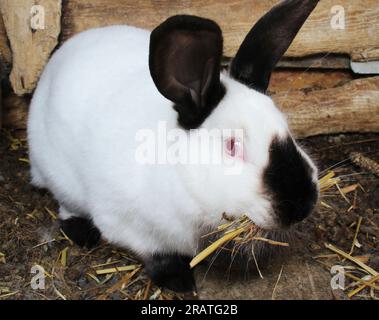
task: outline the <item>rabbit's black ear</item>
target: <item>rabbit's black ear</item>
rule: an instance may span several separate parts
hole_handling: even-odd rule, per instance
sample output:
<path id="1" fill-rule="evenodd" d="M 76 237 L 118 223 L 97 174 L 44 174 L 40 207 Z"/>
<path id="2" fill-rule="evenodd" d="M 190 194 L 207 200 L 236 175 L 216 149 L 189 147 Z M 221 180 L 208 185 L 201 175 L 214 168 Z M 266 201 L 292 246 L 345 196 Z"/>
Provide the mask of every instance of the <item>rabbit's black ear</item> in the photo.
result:
<path id="1" fill-rule="evenodd" d="M 317 4 L 319 0 L 285 0 L 274 7 L 257 22 L 247 35 L 240 47 L 231 65 L 230 72 L 231 76 L 250 87 L 262 92 L 266 91 L 269 84 L 271 73 L 280 59 L 287 50 L 300 29 Z"/>
<path id="2" fill-rule="evenodd" d="M 223 44 L 222 33 L 218 25 L 210 20 L 188 15 L 178 15 L 168 19 L 152 31 L 150 39 L 149 65 L 152 78 L 159 92 L 175 104 L 174 108 L 179 113 L 179 124 L 188 129 L 198 127 L 210 113 L 224 95 L 224 90 L 220 82 L 220 70 Z"/>

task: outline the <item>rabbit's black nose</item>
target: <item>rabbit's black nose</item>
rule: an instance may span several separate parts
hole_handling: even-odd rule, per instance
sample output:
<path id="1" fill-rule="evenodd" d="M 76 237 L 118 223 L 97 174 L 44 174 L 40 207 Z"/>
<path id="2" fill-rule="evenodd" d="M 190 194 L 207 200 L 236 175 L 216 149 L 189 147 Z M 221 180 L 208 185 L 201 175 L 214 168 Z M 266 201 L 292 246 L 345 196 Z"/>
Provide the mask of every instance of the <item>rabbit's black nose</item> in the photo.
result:
<path id="1" fill-rule="evenodd" d="M 318 192 L 317 181 L 314 181 L 314 170 L 309 161 L 302 155 L 293 141 L 289 136 L 287 139 L 282 139 L 276 138 L 272 141 L 269 152 L 269 162 L 264 172 L 264 183 L 266 191 L 270 197 L 277 221 L 283 226 L 288 226 L 294 223 L 299 222 L 306 218 L 313 210 L 316 204 L 318 197 Z"/>

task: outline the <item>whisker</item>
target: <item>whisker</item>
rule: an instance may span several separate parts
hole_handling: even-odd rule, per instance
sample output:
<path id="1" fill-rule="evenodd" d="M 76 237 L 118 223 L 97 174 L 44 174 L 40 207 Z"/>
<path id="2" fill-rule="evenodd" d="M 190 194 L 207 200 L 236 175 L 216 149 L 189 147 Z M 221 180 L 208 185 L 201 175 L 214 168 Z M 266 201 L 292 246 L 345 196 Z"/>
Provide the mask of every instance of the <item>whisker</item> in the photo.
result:
<path id="1" fill-rule="evenodd" d="M 372 173 L 368 172 L 361 172 L 357 173 L 353 173 L 339 176 L 337 177 L 341 179 L 342 178 L 354 176 L 361 175 L 369 175 Z"/>
<path id="2" fill-rule="evenodd" d="M 220 253 L 224 250 L 223 246 L 222 246 L 218 248 L 217 249 L 214 254 L 208 267 L 205 273 L 202 281 L 205 281 L 206 277 L 207 277 L 208 273 L 216 260 Z M 231 240 L 230 240 L 223 245 L 226 246 L 227 246 Z"/>
<path id="3" fill-rule="evenodd" d="M 327 147 L 323 148 L 318 151 L 322 151 L 329 150 L 331 149 L 340 147 L 341 145 L 345 146 L 349 145 L 360 144 L 366 143 L 375 142 L 379 141 L 379 139 L 378 138 L 374 138 L 372 139 L 368 139 L 356 141 L 345 143 L 340 144 Z"/>
<path id="4" fill-rule="evenodd" d="M 238 253 L 239 254 L 240 252 L 238 248 L 236 251 L 235 249 L 233 253 L 232 251 L 231 257 L 231 261 L 228 267 L 226 272 L 228 273 L 228 281 L 231 273 L 231 271 L 232 265 Z"/>
<path id="5" fill-rule="evenodd" d="M 320 170 L 319 176 L 321 176 L 326 172 L 330 170 L 338 168 L 342 168 L 343 166 L 351 164 L 351 160 L 350 157 L 348 157 L 344 159 L 329 167 L 321 171 Z M 359 152 L 363 155 L 367 155 L 374 154 L 378 152 L 379 152 L 379 148 L 378 150 L 373 150 L 365 152 Z"/>
<path id="6" fill-rule="evenodd" d="M 320 170 L 319 176 L 323 176 L 325 173 L 325 172 L 329 171 L 333 169 L 336 169 L 339 165 L 344 163 L 350 161 L 350 158 L 345 158 L 345 159 L 340 161 L 333 165 L 321 171 Z M 342 167 L 341 165 L 340 167 Z"/>

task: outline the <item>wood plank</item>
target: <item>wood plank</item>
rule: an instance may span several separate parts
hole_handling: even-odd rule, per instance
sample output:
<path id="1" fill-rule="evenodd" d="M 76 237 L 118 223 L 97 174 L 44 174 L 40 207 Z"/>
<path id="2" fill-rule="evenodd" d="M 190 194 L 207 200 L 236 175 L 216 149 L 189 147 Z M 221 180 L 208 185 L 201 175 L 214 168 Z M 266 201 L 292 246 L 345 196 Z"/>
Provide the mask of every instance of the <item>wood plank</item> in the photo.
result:
<path id="1" fill-rule="evenodd" d="M 269 88 L 268 90 L 270 95 L 277 93 L 298 90 L 304 90 L 308 91 L 324 89 L 336 87 L 343 85 L 353 79 L 353 75 L 351 72 L 344 70 L 316 70 L 280 69 L 276 69 L 273 73 L 270 82 Z"/>
<path id="2" fill-rule="evenodd" d="M 41 72 L 49 57 L 52 51 L 58 43 L 58 36 L 60 32 L 61 0 L 41 0 L 37 1 L 33 0 L 1 0 L 0 4 L 0 8 L 3 18 L 5 27 L 10 43 L 13 56 L 12 67 L 10 78 L 11 83 L 14 90 L 19 95 L 31 92 L 34 88 Z M 32 17 L 31 8 L 38 3 L 45 13 L 45 20 L 44 29 L 32 29 Z"/>
<path id="3" fill-rule="evenodd" d="M 1 58 L 3 64 L 8 65 L 11 63 L 11 51 L 8 44 L 8 40 L 7 36 L 3 19 L 1 13 L 0 15 L 0 60 Z"/>
<path id="4" fill-rule="evenodd" d="M 350 56 L 346 55 L 336 54 L 328 54 L 323 53 L 319 54 L 311 55 L 303 57 L 284 57 L 277 63 L 277 68 L 287 68 L 310 69 L 351 69 L 351 60 Z"/>
<path id="5" fill-rule="evenodd" d="M 339 87 L 307 92 L 298 90 L 294 91 L 278 93 L 272 97 L 277 104 L 288 116 L 289 125 L 296 137 L 304 137 L 325 134 L 353 132 L 379 132 L 379 76 L 375 77 L 359 79 L 351 81 L 344 85 Z"/>
<path id="6" fill-rule="evenodd" d="M 72 0 L 65 2 L 63 24 L 63 39 L 67 39 L 76 33 L 86 29 L 101 26 L 117 24 L 128 24 L 143 28 L 152 29 L 169 16 L 180 13 L 193 14 L 213 19 L 220 24 L 224 32 L 225 44 L 224 55 L 233 56 L 247 33 L 255 22 L 279 0 L 232 0 L 228 1 L 214 0 L 207 1 L 199 0 L 162 0 L 158 1 L 150 0 L 139 1 L 125 0 Z M 365 61 L 379 59 L 379 9 L 378 0 L 341 0 L 337 3 L 333 0 L 321 0 L 317 7 L 305 24 L 286 54 L 289 57 L 301 57 L 322 52 L 329 53 L 341 53 L 349 55 L 356 61 Z M 331 11 L 336 4 L 340 5 L 344 8 L 345 16 L 345 30 L 333 29 L 331 23 L 333 15 Z"/>

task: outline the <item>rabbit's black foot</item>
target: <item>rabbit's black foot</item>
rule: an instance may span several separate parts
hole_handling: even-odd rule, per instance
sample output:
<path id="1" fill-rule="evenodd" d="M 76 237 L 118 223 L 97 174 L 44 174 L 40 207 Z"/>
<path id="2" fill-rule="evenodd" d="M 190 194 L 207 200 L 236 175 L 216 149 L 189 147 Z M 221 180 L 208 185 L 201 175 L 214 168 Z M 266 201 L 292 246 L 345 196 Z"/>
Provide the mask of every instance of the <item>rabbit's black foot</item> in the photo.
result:
<path id="1" fill-rule="evenodd" d="M 145 268 L 148 274 L 154 283 L 160 287 L 164 287 L 177 292 L 195 292 L 196 290 L 195 282 L 192 271 L 189 264 L 191 260 L 190 257 L 172 254 L 156 254 L 145 262 Z"/>
<path id="2" fill-rule="evenodd" d="M 97 246 L 100 240 L 101 236 L 100 232 L 93 224 L 89 219 L 77 217 L 72 217 L 65 220 L 61 220 L 60 225 L 63 231 L 73 242 L 82 247 L 86 247 L 86 248 L 90 249 Z"/>

